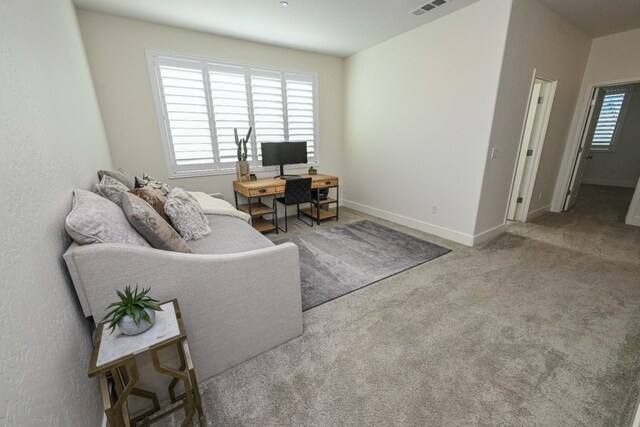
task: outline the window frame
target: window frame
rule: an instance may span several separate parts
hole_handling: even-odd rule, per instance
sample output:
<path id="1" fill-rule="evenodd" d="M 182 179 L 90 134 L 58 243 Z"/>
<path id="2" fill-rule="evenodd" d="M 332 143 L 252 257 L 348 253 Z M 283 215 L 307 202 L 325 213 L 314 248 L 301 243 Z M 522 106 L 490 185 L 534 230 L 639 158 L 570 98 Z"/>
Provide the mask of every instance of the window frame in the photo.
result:
<path id="1" fill-rule="evenodd" d="M 205 176 L 227 175 L 236 174 L 235 162 L 228 167 L 223 167 L 219 159 L 218 142 L 215 123 L 212 113 L 211 83 L 208 76 L 211 67 L 220 66 L 241 67 L 259 73 L 260 71 L 282 73 L 283 98 L 286 97 L 286 74 L 298 75 L 309 79 L 312 85 L 313 99 L 313 119 L 314 141 L 313 145 L 314 155 L 313 160 L 305 164 L 295 165 L 289 165 L 293 168 L 305 168 L 309 166 L 320 167 L 320 123 L 318 73 L 286 68 L 279 68 L 248 63 L 215 59 L 200 56 L 188 55 L 150 49 L 145 49 L 156 113 L 156 117 L 159 127 L 169 179 Z M 160 66 L 160 61 L 199 65 L 202 72 L 207 107 L 209 112 L 209 125 L 214 153 L 214 163 L 187 165 L 178 165 L 176 159 L 164 96 Z M 277 166 L 262 167 L 257 159 L 251 162 L 251 170 L 256 172 L 280 170 Z M 249 106 L 250 125 L 255 127 L 251 137 L 252 152 L 257 149 L 255 126 L 252 122 L 253 118 L 252 106 Z M 283 113 L 286 119 L 288 109 L 284 98 Z M 245 74 L 247 78 L 246 90 L 250 88 L 250 74 Z M 285 121 L 283 126 L 287 135 L 289 123 Z M 251 94 L 247 93 L 248 99 Z"/>
<path id="2" fill-rule="evenodd" d="M 617 141 L 619 137 L 622 128 L 621 124 L 624 122 L 632 94 L 633 90 L 633 86 L 623 85 L 621 86 L 615 86 L 605 87 L 601 88 L 605 91 L 605 98 L 607 94 L 607 90 L 611 92 L 615 91 L 624 93 L 622 104 L 617 118 L 615 128 L 610 142 L 606 147 L 590 145 L 589 152 L 598 153 L 615 153 Z M 597 120 L 599 121 L 600 117 L 598 116 Z"/>

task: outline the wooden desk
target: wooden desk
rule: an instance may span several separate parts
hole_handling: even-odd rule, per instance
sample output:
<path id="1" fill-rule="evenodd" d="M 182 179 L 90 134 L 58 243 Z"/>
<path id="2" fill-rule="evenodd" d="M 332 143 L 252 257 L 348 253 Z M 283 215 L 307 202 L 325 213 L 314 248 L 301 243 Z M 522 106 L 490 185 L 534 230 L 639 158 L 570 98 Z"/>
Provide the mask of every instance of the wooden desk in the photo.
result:
<path id="1" fill-rule="evenodd" d="M 285 193 L 286 180 L 279 178 L 267 178 L 254 181 L 233 181 L 236 208 L 245 212 L 252 216 L 253 227 L 262 232 L 277 230 L 275 217 L 278 213 L 273 209 L 261 202 L 260 198 L 267 196 L 275 197 Z M 336 188 L 336 197 L 323 200 L 319 200 L 319 192 L 316 192 L 316 199 L 312 202 L 314 207 L 299 210 L 300 212 L 316 220 L 319 225 L 322 220 L 333 218 L 338 219 L 338 204 L 339 178 L 335 176 L 320 174 L 315 175 L 300 175 L 304 178 L 312 178 L 312 189 Z M 336 207 L 335 213 L 329 211 L 320 207 L 323 205 L 330 205 L 335 203 Z M 238 194 L 247 198 L 247 204 L 238 204 Z M 262 218 L 263 215 L 272 215 L 272 220 L 271 222 Z M 251 200 L 257 198 L 257 203 Z"/>

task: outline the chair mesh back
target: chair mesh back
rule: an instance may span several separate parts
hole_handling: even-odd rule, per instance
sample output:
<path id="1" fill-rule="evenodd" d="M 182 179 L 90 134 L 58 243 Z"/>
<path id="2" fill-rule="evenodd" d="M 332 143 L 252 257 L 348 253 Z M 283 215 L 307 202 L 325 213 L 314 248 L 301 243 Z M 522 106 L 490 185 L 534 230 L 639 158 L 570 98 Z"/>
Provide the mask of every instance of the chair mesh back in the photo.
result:
<path id="1" fill-rule="evenodd" d="M 285 193 L 285 204 L 288 205 L 298 204 L 312 201 L 311 182 L 312 184 L 312 178 L 289 178 L 286 180 Z"/>

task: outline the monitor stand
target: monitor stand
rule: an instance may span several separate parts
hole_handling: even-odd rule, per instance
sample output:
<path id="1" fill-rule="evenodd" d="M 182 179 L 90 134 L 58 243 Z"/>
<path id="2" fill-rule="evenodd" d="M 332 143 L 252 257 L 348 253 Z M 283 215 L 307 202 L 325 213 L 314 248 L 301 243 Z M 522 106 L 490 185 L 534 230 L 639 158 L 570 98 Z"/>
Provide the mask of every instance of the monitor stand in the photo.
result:
<path id="1" fill-rule="evenodd" d="M 285 175 L 283 165 L 279 165 L 280 169 L 280 174 L 274 177 L 274 179 L 279 179 L 277 178 L 284 179 L 285 179 L 289 177 L 300 177 L 300 175 L 290 174 Z"/>

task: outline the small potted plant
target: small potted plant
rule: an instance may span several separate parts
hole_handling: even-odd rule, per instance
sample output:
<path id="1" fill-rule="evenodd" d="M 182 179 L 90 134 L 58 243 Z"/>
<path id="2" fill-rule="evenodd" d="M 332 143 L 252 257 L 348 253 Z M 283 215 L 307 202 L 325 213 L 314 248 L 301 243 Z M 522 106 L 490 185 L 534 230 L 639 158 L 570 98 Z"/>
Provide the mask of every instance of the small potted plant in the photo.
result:
<path id="1" fill-rule="evenodd" d="M 317 175 L 317 169 L 312 166 L 310 166 L 308 170 L 308 174 L 311 175 Z"/>
<path id="2" fill-rule="evenodd" d="M 237 177 L 239 181 L 250 181 L 250 176 L 249 163 L 247 160 L 248 151 L 247 150 L 247 145 L 252 131 L 252 127 L 250 127 L 247 134 L 245 138 L 239 138 L 237 128 L 234 128 L 234 133 L 235 141 L 237 148 L 237 156 L 236 169 Z"/>
<path id="3" fill-rule="evenodd" d="M 162 311 L 157 300 L 147 296 L 150 288 L 138 292 L 138 284 L 133 292 L 130 286 L 125 287 L 124 292 L 116 291 L 120 301 L 110 304 L 107 308 L 107 310 L 111 309 L 101 321 L 108 321 L 112 334 L 116 326 L 124 335 L 137 335 L 146 331 L 152 326 L 155 320 L 156 311 Z"/>

